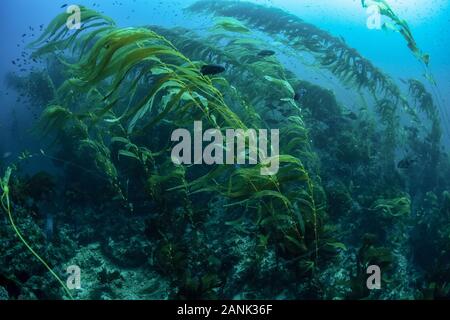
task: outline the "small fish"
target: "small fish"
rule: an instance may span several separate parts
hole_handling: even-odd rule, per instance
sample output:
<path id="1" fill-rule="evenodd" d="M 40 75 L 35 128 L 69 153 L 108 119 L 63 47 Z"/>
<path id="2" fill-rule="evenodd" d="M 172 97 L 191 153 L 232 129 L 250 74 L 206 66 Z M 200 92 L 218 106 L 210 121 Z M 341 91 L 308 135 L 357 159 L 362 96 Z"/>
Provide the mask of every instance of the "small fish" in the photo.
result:
<path id="1" fill-rule="evenodd" d="M 226 70 L 223 66 L 217 65 L 203 65 L 201 69 L 201 74 L 205 76 L 208 75 L 213 75 L 221 73 L 225 71 Z"/>
<path id="2" fill-rule="evenodd" d="M 60 7 L 63 8 L 67 7 L 67 4 L 64 4 Z"/>
<path id="3" fill-rule="evenodd" d="M 397 168 L 402 169 L 408 169 L 418 160 L 410 158 L 407 157 L 402 160 L 398 162 L 397 167 Z"/>
<path id="4" fill-rule="evenodd" d="M 263 57 L 267 57 L 275 55 L 276 52 L 271 50 L 263 50 L 259 52 L 258 55 L 258 56 Z"/>
<path id="5" fill-rule="evenodd" d="M 303 89 L 300 90 L 300 92 L 296 92 L 294 96 L 294 100 L 298 102 L 299 100 L 300 102 L 300 99 L 304 97 L 304 96 L 307 92 L 307 90 L 303 88 Z"/>

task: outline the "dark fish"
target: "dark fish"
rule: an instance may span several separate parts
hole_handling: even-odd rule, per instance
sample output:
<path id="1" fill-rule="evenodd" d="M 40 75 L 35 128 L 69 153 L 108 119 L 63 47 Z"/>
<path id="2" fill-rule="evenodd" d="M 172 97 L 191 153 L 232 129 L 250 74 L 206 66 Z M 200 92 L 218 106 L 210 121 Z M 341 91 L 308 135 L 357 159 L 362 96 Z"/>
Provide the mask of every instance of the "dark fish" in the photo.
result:
<path id="1" fill-rule="evenodd" d="M 225 71 L 226 70 L 223 66 L 217 65 L 203 65 L 201 69 L 201 74 L 205 76 L 208 75 L 213 75 L 221 73 Z"/>
<path id="2" fill-rule="evenodd" d="M 398 162 L 397 167 L 397 168 L 402 169 L 408 169 L 418 160 L 410 158 L 406 158 Z"/>
<path id="3" fill-rule="evenodd" d="M 263 57 L 267 57 L 275 55 L 275 51 L 269 50 L 263 50 L 259 52 L 258 55 L 258 56 Z"/>
<path id="4" fill-rule="evenodd" d="M 67 4 L 64 4 L 60 7 L 63 8 L 67 7 Z"/>
<path id="5" fill-rule="evenodd" d="M 304 96 L 307 92 L 307 90 L 303 88 L 304 89 L 302 89 L 298 92 L 296 92 L 294 96 L 294 100 L 298 102 L 299 100 L 300 102 L 300 99 L 304 97 Z"/>

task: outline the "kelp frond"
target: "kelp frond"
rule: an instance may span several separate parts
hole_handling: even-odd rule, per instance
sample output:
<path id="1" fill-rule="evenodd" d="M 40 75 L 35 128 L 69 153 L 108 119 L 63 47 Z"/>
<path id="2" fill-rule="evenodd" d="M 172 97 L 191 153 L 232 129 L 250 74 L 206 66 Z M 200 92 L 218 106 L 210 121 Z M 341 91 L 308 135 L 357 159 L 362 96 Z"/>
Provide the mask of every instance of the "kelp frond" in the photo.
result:
<path id="1" fill-rule="evenodd" d="M 55 17 L 40 37 L 29 45 L 30 48 L 38 48 L 40 49 L 33 54 L 36 56 L 51 52 L 57 50 L 62 50 L 67 49 L 80 34 L 92 28 L 97 28 L 101 27 L 105 28 L 113 27 L 115 24 L 111 18 L 100 14 L 96 11 L 87 8 L 83 6 L 80 6 L 80 18 L 83 23 L 80 29 L 73 31 L 67 27 L 67 22 L 72 14 L 64 12 Z"/>
<path id="2" fill-rule="evenodd" d="M 424 53 L 419 48 L 408 24 L 405 20 L 398 17 L 393 10 L 389 4 L 384 0 L 361 0 L 363 8 L 367 8 L 374 5 L 378 7 L 380 14 L 387 17 L 391 19 L 393 23 L 392 24 L 387 22 L 383 23 L 383 28 L 387 30 L 392 30 L 401 34 L 406 41 L 409 49 L 412 51 L 415 56 L 427 66 L 429 65 L 430 58 L 429 54 Z"/>
<path id="3" fill-rule="evenodd" d="M 297 257 L 311 251 L 317 263 L 319 242 L 322 223 L 322 205 L 316 197 L 317 188 L 300 158 L 310 152 L 306 133 L 294 100 L 294 89 L 285 76 L 286 71 L 276 60 L 254 61 L 245 69 L 249 74 L 247 81 L 252 81 L 251 74 L 258 74 L 266 88 L 277 87 L 273 95 L 283 102 L 291 102 L 292 125 L 290 129 L 291 143 L 282 149 L 294 154 L 279 155 L 280 169 L 276 176 L 264 176 L 260 174 L 263 164 L 250 167 L 219 166 L 204 176 L 188 181 L 185 173 L 187 169 L 174 166 L 168 158 L 163 158 L 163 153 L 153 152 L 131 142 L 135 136 L 151 132 L 164 121 L 175 126 L 201 119 L 214 128 L 246 129 L 245 123 L 231 110 L 217 86 L 221 86 L 230 92 L 234 91 L 232 103 L 251 109 L 236 89 L 218 78 L 205 77 L 199 71 L 199 66 L 184 54 L 171 42 L 155 30 L 148 28 L 118 28 L 101 24 L 79 37 L 65 34 L 54 37 L 45 46 L 68 40 L 68 48 L 82 53 L 79 62 L 63 62 L 70 68 L 73 78 L 64 84 L 64 92 L 72 90 L 87 97 L 91 96 L 98 102 L 95 107 L 83 106 L 81 115 L 57 106 L 47 109 L 48 129 L 59 120 L 84 119 L 91 124 L 88 137 L 80 137 L 79 151 L 92 157 L 98 170 L 103 171 L 116 187 L 120 174 L 112 161 L 112 152 L 102 137 L 102 128 L 119 128 L 124 136 L 116 136 L 111 143 L 125 145 L 118 152 L 118 156 L 137 160 L 142 167 L 147 165 L 142 156 L 145 151 L 145 157 L 161 156 L 163 165 L 155 168 L 148 182 L 151 190 L 156 191 L 164 186 L 174 192 L 182 190 L 186 207 L 190 208 L 190 196 L 196 193 L 209 192 L 221 194 L 232 201 L 231 206 L 257 206 L 259 224 L 264 220 L 264 227 L 269 225 L 268 218 L 274 221 L 280 220 L 280 212 L 285 212 L 289 223 L 275 228 L 274 234 L 281 240 L 281 244 Z M 212 53 L 225 56 L 227 52 L 237 52 L 239 48 L 245 48 L 249 57 L 258 53 L 257 44 L 248 42 L 227 41 L 225 45 Z M 192 42 L 178 39 L 185 49 L 195 50 L 192 46 Z M 47 34 L 57 32 L 60 22 L 58 17 Z M 222 27 L 235 29 L 236 23 L 228 20 Z M 210 38 L 218 42 L 227 37 L 217 33 Z M 238 65 L 247 58 L 242 57 L 232 62 Z M 197 51 L 197 55 L 210 54 L 206 51 Z M 98 132 L 94 139 L 90 135 L 90 131 Z M 213 181 L 226 182 L 223 186 Z M 174 177 L 168 180 L 161 177 Z"/>
<path id="4" fill-rule="evenodd" d="M 217 30 L 219 29 L 224 30 L 229 32 L 242 33 L 246 33 L 250 32 L 250 28 L 249 30 L 243 23 L 238 20 L 232 18 L 226 17 L 218 17 L 215 22 L 215 26 L 212 30 Z"/>

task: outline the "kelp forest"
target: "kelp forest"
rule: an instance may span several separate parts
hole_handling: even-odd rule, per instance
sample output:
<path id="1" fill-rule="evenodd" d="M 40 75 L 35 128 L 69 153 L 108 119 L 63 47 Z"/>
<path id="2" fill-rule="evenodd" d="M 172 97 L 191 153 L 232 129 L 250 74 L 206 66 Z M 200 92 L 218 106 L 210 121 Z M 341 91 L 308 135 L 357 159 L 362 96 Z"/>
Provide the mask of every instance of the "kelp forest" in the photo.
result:
<path id="1" fill-rule="evenodd" d="M 150 299 L 203 300 L 228 299 L 337 300 L 450 299 L 450 159 L 441 139 L 449 133 L 449 116 L 429 67 L 434 59 L 416 41 L 412 28 L 384 1 L 374 1 L 384 18 L 383 32 L 393 32 L 425 70 L 422 78 L 395 79 L 345 42 L 345 36 L 334 35 L 282 9 L 243 1 L 201 0 L 185 8 L 183 14 L 192 19 L 200 17 L 209 23 L 202 29 L 147 24 L 121 28 L 113 19 L 91 7 L 81 7 L 81 28 L 72 30 L 65 25 L 70 14 L 64 12 L 54 18 L 26 47 L 37 66 L 27 73 L 9 73 L 6 80 L 10 89 L 20 94 L 38 117 L 28 133 L 39 139 L 35 150 L 25 150 L 17 157 L 0 160 L 0 197 L 0 297 L 13 300 L 24 299 Z M 264 164 L 176 164 L 171 156 L 174 129 L 185 128 L 192 132 L 194 121 L 201 121 L 203 128 L 220 130 L 279 129 L 279 169 L 275 175 L 261 175 Z M 82 290 L 72 290 L 66 283 L 68 266 L 79 266 L 82 273 Z M 368 267 L 376 265 L 381 271 L 381 289 L 372 291 L 367 287 Z M 336 89 L 346 93 L 348 102 L 336 95 Z M 327 81 L 314 81 L 311 74 Z"/>

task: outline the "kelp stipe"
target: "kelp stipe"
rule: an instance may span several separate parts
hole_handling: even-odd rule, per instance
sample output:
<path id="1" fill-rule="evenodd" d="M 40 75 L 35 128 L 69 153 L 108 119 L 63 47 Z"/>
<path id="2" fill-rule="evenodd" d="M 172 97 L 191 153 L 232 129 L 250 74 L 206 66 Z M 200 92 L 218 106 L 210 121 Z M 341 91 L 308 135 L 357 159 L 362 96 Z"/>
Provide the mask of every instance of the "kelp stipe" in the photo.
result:
<path id="1" fill-rule="evenodd" d="M 52 269 L 48 264 L 32 247 L 25 239 L 15 223 L 12 213 L 12 206 L 10 196 L 10 187 L 9 185 L 11 176 L 13 169 L 12 167 L 8 167 L 3 178 L 0 181 L 0 188 L 2 194 L 0 200 L 3 210 L 7 215 L 12 228 L 14 232 L 30 253 L 42 264 L 59 283 L 66 293 L 71 300 L 74 300 L 74 298 L 66 285 L 63 281 Z"/>

